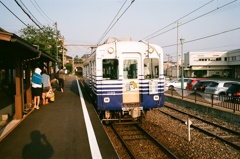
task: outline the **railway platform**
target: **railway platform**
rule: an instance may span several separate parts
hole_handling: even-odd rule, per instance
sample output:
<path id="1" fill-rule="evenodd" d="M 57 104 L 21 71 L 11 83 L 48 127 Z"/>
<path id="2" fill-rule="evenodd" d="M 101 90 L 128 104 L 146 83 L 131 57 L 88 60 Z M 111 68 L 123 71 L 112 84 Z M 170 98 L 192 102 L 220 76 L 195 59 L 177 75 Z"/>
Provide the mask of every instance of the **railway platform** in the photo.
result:
<path id="1" fill-rule="evenodd" d="M 100 122 L 94 109 L 87 100 L 83 101 L 84 92 L 83 90 L 79 92 L 80 84 L 75 76 L 66 76 L 64 93 L 55 90 L 55 101 L 47 105 L 42 105 L 39 110 L 32 110 L 24 119 L 13 124 L 6 133 L 0 142 L 0 158 L 4 159 L 23 158 L 51 158 L 55 159 L 67 158 L 76 159 L 82 158 L 87 159 L 94 158 L 98 159 L 103 158 L 110 158 L 112 159 L 119 158 Z"/>

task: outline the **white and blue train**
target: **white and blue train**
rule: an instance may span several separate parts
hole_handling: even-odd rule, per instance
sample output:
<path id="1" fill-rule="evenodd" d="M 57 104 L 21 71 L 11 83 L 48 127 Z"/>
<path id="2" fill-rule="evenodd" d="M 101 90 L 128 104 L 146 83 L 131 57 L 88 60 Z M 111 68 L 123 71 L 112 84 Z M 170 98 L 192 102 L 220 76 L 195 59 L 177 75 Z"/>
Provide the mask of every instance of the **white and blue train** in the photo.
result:
<path id="1" fill-rule="evenodd" d="M 83 64 L 83 75 L 84 85 L 90 95 L 96 110 L 99 114 L 101 119 L 106 121 L 111 120 L 117 120 L 126 118 L 139 119 L 145 115 L 147 110 L 154 108 L 160 107 L 164 105 L 164 80 L 163 57 L 163 51 L 160 46 L 141 41 L 133 41 L 130 39 L 125 39 L 109 38 L 106 42 L 93 49 L 92 52 Z"/>

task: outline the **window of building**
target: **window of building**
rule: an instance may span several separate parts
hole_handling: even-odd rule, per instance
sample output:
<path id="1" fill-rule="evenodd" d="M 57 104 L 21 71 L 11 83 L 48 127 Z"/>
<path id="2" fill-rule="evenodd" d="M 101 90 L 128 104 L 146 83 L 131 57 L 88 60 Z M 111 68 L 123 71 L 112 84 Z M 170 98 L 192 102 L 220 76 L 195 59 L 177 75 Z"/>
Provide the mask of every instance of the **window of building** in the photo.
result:
<path id="1" fill-rule="evenodd" d="M 240 55 L 235 58 L 237 59 L 235 60 L 240 61 Z"/>
<path id="2" fill-rule="evenodd" d="M 210 58 L 210 61 L 216 61 L 216 58 L 212 57 L 214 58 Z"/>

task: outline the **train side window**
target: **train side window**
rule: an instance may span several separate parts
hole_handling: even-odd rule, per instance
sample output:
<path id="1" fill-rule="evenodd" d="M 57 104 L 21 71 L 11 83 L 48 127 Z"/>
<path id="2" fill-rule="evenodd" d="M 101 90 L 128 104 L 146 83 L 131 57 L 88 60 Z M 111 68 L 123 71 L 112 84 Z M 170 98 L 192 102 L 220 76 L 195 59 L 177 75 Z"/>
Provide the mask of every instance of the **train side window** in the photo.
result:
<path id="1" fill-rule="evenodd" d="M 124 68 L 123 73 L 124 79 L 137 79 L 138 75 L 138 71 L 137 67 L 138 65 L 137 60 L 131 59 L 127 59 L 129 60 L 124 60 L 123 67 L 124 65 L 123 70 Z"/>
<path id="2" fill-rule="evenodd" d="M 159 76 L 159 60 L 156 58 L 145 58 L 144 61 L 144 77 L 145 79 L 154 78 L 158 78 Z"/>
<path id="3" fill-rule="evenodd" d="M 118 70 L 119 64 L 117 59 L 104 59 L 102 62 L 102 66 L 103 78 L 106 80 L 111 80 L 118 79 L 119 75 L 118 74 L 119 71 Z"/>

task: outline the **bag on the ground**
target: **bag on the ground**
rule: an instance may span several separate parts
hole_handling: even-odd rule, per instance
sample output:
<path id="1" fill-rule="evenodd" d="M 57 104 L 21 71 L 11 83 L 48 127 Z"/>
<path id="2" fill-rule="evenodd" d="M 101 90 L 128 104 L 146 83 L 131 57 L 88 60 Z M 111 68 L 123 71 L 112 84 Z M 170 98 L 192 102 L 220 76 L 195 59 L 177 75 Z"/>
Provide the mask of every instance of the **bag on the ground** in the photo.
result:
<path id="1" fill-rule="evenodd" d="M 51 90 L 50 88 L 46 95 L 46 98 L 51 98 L 53 94 L 52 88 Z"/>
<path id="2" fill-rule="evenodd" d="M 55 101 L 55 93 L 53 92 L 52 91 L 52 95 L 50 99 L 49 99 L 51 102 Z"/>

